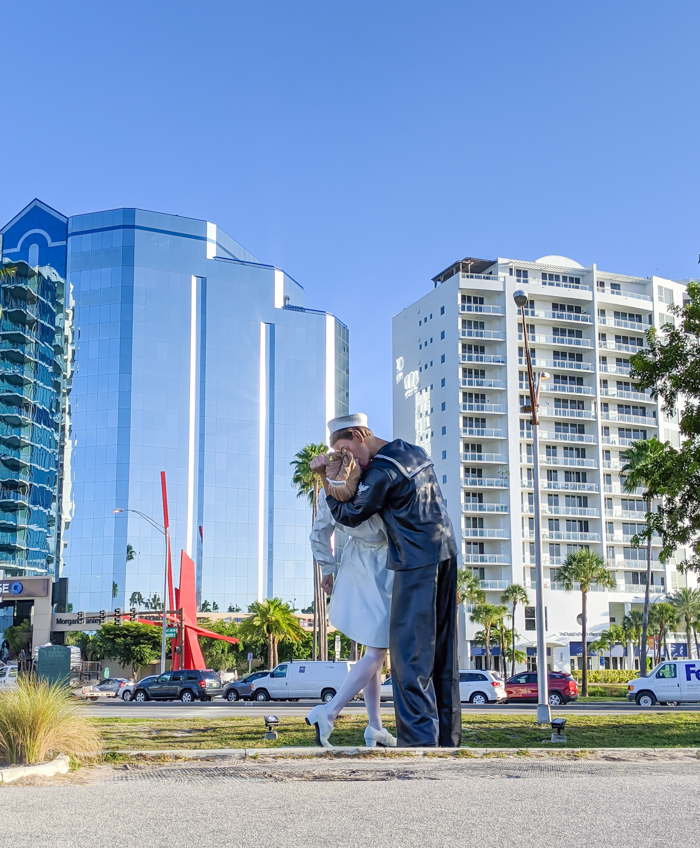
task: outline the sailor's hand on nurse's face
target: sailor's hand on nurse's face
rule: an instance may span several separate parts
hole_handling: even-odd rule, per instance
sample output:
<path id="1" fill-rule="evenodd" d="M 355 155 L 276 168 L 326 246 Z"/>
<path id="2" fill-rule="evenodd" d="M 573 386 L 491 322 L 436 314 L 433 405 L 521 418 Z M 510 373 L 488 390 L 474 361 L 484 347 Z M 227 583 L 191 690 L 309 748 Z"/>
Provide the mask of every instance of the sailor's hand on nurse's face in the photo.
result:
<path id="1" fill-rule="evenodd" d="M 312 459 L 310 466 L 311 472 L 322 473 L 323 471 L 329 463 L 328 455 L 324 454 L 319 454 Z"/>
<path id="2" fill-rule="evenodd" d="M 329 595 L 331 594 L 333 585 L 333 575 L 327 575 L 322 578 L 321 582 L 321 586 L 325 593 Z"/>

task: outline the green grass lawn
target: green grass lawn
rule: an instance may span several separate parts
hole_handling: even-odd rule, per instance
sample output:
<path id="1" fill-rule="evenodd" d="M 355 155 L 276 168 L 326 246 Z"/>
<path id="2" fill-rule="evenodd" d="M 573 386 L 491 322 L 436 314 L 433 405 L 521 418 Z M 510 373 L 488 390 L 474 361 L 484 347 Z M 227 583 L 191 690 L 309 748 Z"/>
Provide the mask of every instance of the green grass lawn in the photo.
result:
<path id="1" fill-rule="evenodd" d="M 313 732 L 300 716 L 281 717 L 277 742 L 266 742 L 263 737 L 264 725 L 261 717 L 237 717 L 218 719 L 95 719 L 96 723 L 103 735 L 105 750 L 160 750 L 176 748 L 201 749 L 224 748 L 253 748 L 314 745 Z M 620 747 L 700 747 L 700 713 L 650 713 L 618 716 L 604 715 L 569 715 L 566 728 L 567 744 L 556 747 L 579 748 Z M 534 722 L 534 714 L 496 715 L 469 714 L 463 717 L 463 746 L 482 748 L 524 748 L 551 747 L 549 728 L 538 728 Z M 362 716 L 340 716 L 330 741 L 336 746 L 355 746 L 364 744 L 362 734 L 367 720 Z M 392 718 L 385 725 L 395 734 L 395 726 Z"/>

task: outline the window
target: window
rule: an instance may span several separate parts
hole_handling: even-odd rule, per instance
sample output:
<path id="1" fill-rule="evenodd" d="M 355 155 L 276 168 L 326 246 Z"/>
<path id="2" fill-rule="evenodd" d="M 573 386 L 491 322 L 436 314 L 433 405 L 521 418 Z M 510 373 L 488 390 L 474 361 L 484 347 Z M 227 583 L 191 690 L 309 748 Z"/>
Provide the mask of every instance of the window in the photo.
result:
<path id="1" fill-rule="evenodd" d="M 661 286 L 658 286 L 657 293 L 657 300 L 666 304 L 674 304 L 673 290 L 669 288 Z"/>
<path id="2" fill-rule="evenodd" d="M 443 307 L 442 305 L 441 308 L 440 314 L 443 315 L 444 315 L 445 309 L 444 305 Z"/>
<path id="3" fill-rule="evenodd" d="M 198 676 L 196 672 L 192 671 L 188 672 L 187 673 L 187 680 L 190 681 L 196 681 L 198 680 Z"/>
<path id="4" fill-rule="evenodd" d="M 442 479 L 442 483 L 445 484 L 447 483 L 447 475 L 443 475 Z"/>
<path id="5" fill-rule="evenodd" d="M 665 679 L 675 679 L 677 676 L 677 667 L 675 663 L 667 663 L 662 666 L 656 674 L 656 678 Z"/>
<path id="6" fill-rule="evenodd" d="M 442 430 L 441 434 L 443 435 L 446 435 L 446 426 L 444 426 L 443 425 Z"/>
<path id="7" fill-rule="evenodd" d="M 535 606 L 531 607 L 525 607 L 525 631 L 532 631 L 536 630 L 536 621 Z"/>
<path id="8" fill-rule="evenodd" d="M 185 680 L 185 676 L 184 672 L 174 672 L 172 676 L 172 680 L 175 681 L 183 681 Z"/>
<path id="9" fill-rule="evenodd" d="M 445 460 L 446 458 L 446 450 L 443 450 L 442 453 L 442 459 Z"/>
<path id="10" fill-rule="evenodd" d="M 442 402 L 441 407 L 441 411 L 445 411 L 446 407 L 446 403 L 444 402 Z"/>
<path id="11" fill-rule="evenodd" d="M 445 330 L 441 331 L 441 340 L 444 340 L 445 338 Z M 432 342 L 432 339 L 431 340 Z"/>
<path id="12" fill-rule="evenodd" d="M 445 378 L 442 378 L 441 381 L 441 387 L 445 387 Z"/>
<path id="13" fill-rule="evenodd" d="M 441 363 L 445 363 L 445 355 L 444 353 L 441 357 Z"/>

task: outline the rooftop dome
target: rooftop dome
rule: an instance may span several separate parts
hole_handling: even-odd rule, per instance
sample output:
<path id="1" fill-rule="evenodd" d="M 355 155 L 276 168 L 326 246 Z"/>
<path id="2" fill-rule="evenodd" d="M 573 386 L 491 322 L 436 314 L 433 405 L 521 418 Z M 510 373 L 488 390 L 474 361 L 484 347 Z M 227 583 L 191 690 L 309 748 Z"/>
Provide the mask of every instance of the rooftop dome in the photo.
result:
<path id="1" fill-rule="evenodd" d="M 581 264 L 570 258 L 560 255 L 547 255 L 534 261 L 539 264 L 543 264 L 580 269 L 585 268 Z"/>

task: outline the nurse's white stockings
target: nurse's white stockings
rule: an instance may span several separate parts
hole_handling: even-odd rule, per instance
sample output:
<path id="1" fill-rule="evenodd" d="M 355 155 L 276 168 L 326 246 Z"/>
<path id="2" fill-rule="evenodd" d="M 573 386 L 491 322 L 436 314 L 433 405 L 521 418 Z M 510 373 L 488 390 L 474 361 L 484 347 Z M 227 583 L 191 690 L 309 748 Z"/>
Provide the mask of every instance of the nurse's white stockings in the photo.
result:
<path id="1" fill-rule="evenodd" d="M 368 715 L 369 725 L 378 731 L 382 729 L 380 706 L 381 671 L 386 655 L 386 649 L 375 648 L 367 646 L 361 660 L 354 664 L 335 696 L 328 704 L 326 708 L 329 721 L 333 723 L 341 711 L 360 690 L 364 690 L 364 698 Z"/>

